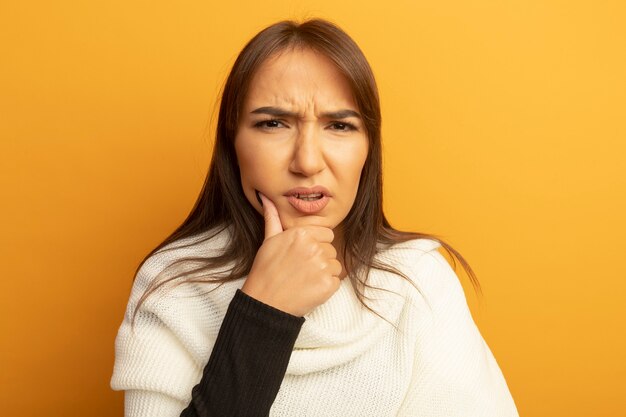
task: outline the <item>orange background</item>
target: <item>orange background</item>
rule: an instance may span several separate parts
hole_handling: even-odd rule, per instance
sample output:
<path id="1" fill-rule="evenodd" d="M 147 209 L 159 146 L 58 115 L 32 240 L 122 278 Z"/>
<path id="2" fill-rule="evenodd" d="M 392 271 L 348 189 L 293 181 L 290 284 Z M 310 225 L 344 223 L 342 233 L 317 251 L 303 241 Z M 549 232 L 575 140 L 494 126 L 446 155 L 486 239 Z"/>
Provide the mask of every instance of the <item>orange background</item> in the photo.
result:
<path id="1" fill-rule="evenodd" d="M 109 390 L 115 336 L 124 312 L 137 263 L 184 219 L 195 201 L 210 161 L 213 107 L 220 87 L 244 42 L 265 26 L 283 18 L 326 17 L 341 25 L 361 45 L 377 76 L 382 99 L 386 212 L 395 227 L 441 234 L 471 262 L 483 286 L 484 297 L 476 297 L 466 276 L 460 274 L 475 319 L 501 367 L 522 416 L 624 416 L 626 366 L 624 237 L 626 230 L 626 127 L 626 8 L 622 1 L 566 1 L 546 0 L 369 2 L 336 0 L 215 2 L 203 1 L 70 2 L 4 1 L 0 7 L 0 153 L 2 290 L 0 294 L 0 401 L 3 416 L 122 416 L 123 394 Z"/>

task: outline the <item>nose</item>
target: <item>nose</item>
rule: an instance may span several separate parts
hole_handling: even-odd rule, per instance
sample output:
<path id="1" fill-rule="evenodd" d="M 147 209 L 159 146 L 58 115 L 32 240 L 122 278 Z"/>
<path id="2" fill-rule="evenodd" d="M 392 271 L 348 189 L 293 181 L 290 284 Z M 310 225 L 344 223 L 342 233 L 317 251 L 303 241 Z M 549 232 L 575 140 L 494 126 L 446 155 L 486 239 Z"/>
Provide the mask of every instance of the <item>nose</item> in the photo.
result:
<path id="1" fill-rule="evenodd" d="M 326 166 L 324 158 L 322 139 L 318 131 L 315 123 L 303 123 L 298 130 L 296 134 L 293 157 L 289 167 L 291 172 L 307 176 L 312 176 L 323 170 Z"/>

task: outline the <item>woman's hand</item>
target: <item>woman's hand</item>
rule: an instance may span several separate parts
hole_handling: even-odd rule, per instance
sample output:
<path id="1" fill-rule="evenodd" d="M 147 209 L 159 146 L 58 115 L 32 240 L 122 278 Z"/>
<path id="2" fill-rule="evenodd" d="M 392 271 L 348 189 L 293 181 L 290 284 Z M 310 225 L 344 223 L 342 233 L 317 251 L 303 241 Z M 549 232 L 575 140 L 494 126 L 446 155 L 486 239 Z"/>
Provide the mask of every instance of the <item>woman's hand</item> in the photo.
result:
<path id="1" fill-rule="evenodd" d="M 330 298 L 338 289 L 340 285 L 341 263 L 336 259 L 337 253 L 331 242 L 335 239 L 332 229 L 321 226 L 300 226 L 283 231 L 278 211 L 272 201 L 259 192 L 263 202 L 265 226 L 265 239 L 258 251 L 250 272 L 241 290 L 248 295 L 264 303 L 296 316 L 303 316 Z"/>

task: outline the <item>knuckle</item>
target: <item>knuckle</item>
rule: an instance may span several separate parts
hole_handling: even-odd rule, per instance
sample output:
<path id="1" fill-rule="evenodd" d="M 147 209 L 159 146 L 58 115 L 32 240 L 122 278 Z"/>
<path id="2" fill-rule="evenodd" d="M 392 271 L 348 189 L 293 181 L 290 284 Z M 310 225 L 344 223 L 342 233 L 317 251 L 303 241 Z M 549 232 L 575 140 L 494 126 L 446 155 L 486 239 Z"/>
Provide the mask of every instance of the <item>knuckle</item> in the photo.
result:
<path id="1" fill-rule="evenodd" d="M 302 242 L 306 237 L 306 231 L 302 229 L 298 229 L 294 231 L 292 235 L 293 237 L 293 241 L 298 242 Z"/>
<path id="2" fill-rule="evenodd" d="M 322 286 L 325 291 L 331 291 L 335 289 L 336 288 L 336 284 L 335 282 L 336 280 L 332 275 L 328 274 L 324 274 L 320 281 Z"/>
<path id="3" fill-rule="evenodd" d="M 338 289 L 340 285 L 340 280 L 335 276 L 330 276 L 328 280 L 328 288 L 331 293 L 335 293 Z"/>
<path id="4" fill-rule="evenodd" d="M 307 245 L 306 250 L 307 248 L 307 255 L 311 258 L 315 258 L 319 257 L 320 252 L 319 247 L 315 244 L 310 244 L 312 245 Z"/>

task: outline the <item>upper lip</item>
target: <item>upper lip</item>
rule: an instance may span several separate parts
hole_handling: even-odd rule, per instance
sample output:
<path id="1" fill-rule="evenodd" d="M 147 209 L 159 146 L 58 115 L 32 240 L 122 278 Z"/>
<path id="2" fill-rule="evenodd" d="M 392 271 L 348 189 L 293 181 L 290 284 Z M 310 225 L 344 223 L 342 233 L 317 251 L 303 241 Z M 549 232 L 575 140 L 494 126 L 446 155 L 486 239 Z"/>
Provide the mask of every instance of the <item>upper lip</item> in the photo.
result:
<path id="1" fill-rule="evenodd" d="M 298 187 L 291 189 L 285 193 L 285 196 L 290 196 L 298 194 L 300 195 L 315 194 L 321 193 L 322 194 L 329 197 L 333 197 L 332 196 L 329 191 L 325 187 L 318 185 L 310 188 L 304 187 Z"/>

